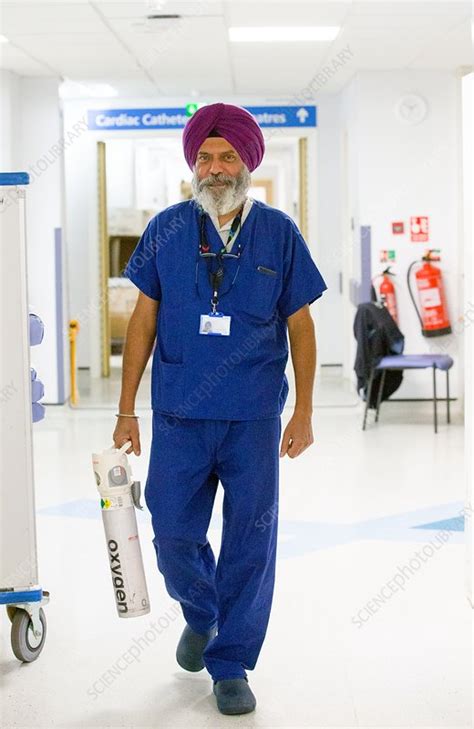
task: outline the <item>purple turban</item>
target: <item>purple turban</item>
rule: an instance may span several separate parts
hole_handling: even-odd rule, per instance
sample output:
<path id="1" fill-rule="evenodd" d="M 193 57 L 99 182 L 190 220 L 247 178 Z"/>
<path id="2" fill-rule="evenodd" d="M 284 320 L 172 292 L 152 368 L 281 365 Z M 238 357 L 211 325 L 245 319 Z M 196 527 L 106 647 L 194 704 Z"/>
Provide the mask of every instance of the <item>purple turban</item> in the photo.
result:
<path id="1" fill-rule="evenodd" d="M 193 169 L 199 149 L 207 138 L 211 136 L 219 136 L 225 138 L 239 154 L 251 173 L 261 163 L 265 149 L 264 137 L 258 124 L 250 113 L 243 108 L 233 105 L 221 103 L 216 103 L 202 107 L 196 111 L 186 124 L 183 134 L 183 141 L 184 155 L 189 167 Z"/>

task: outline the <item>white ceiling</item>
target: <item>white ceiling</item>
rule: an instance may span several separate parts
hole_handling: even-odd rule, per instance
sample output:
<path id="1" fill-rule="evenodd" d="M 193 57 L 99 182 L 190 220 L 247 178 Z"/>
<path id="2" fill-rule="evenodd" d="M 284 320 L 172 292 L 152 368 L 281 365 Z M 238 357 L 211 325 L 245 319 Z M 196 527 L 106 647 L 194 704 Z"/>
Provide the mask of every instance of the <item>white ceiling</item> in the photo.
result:
<path id="1" fill-rule="evenodd" d="M 472 65 L 471 1 L 406 0 L 365 2 L 304 0 L 155 0 L 129 2 L 76 0 L 14 0 L 0 3 L 0 31 L 11 43 L 0 45 L 0 67 L 27 76 L 55 76 L 76 81 L 110 83 L 123 94 L 176 96 L 237 95 L 290 99 L 298 95 L 325 66 L 334 70 L 333 60 L 347 46 L 353 54 L 319 88 L 332 94 L 342 88 L 357 70 L 416 69 L 440 69 L 453 70 Z M 236 25 L 340 25 L 341 32 L 335 41 L 298 43 L 229 43 L 227 29 Z M 147 20 L 146 16 L 153 13 L 177 13 L 184 17 L 178 20 Z"/>

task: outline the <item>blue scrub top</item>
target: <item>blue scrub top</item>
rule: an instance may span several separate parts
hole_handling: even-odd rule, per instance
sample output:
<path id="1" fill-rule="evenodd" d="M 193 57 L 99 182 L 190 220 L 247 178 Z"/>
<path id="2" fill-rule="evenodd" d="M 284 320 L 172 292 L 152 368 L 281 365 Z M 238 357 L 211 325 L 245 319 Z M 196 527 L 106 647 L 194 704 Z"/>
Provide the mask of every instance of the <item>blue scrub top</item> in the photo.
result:
<path id="1" fill-rule="evenodd" d="M 219 292 L 218 312 L 232 316 L 229 336 L 199 334 L 200 314 L 210 314 L 212 293 L 206 259 L 199 256 L 200 207 L 193 199 L 172 206 L 159 213 L 149 222 L 128 263 L 124 273 L 144 294 L 160 302 L 157 318 L 157 337 L 152 366 L 151 402 L 153 410 L 179 417 L 236 420 L 253 420 L 281 415 L 288 395 L 288 382 L 284 371 L 288 359 L 287 318 L 306 304 L 310 304 L 320 297 L 327 287 L 297 226 L 286 214 L 255 199 L 232 249 L 235 254 L 239 240 L 242 248 L 241 259 L 224 259 L 225 273 Z M 222 246 L 222 240 L 210 218 L 206 214 L 206 237 L 212 251 L 218 252 Z M 258 270 L 258 266 L 271 269 L 276 275 Z"/>

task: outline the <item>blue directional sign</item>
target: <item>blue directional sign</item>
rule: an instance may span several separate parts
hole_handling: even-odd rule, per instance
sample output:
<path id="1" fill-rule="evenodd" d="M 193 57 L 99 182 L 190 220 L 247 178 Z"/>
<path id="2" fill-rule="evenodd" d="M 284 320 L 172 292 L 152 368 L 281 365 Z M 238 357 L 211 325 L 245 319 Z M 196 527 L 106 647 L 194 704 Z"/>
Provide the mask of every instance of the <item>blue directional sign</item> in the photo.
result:
<path id="1" fill-rule="evenodd" d="M 316 106 L 262 106 L 260 107 L 244 107 L 254 116 L 261 127 L 316 127 L 317 123 Z"/>
<path id="2" fill-rule="evenodd" d="M 190 118 L 189 107 L 175 108 L 153 108 L 88 110 L 88 129 L 108 131 L 133 130 L 182 129 Z M 245 107 L 255 118 L 261 127 L 281 128 L 286 127 L 316 127 L 317 121 L 316 106 L 259 106 L 257 107 Z"/>

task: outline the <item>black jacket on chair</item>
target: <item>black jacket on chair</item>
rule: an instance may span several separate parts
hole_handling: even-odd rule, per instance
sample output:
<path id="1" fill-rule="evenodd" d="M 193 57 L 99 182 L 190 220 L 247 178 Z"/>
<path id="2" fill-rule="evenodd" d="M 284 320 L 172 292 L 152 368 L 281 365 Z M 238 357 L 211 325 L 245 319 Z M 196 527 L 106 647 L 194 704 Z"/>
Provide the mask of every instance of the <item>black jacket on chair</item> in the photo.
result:
<path id="1" fill-rule="evenodd" d="M 357 341 L 357 349 L 354 367 L 357 377 L 357 390 L 365 401 L 367 394 L 367 388 L 371 371 L 384 356 L 403 353 L 404 346 L 404 337 L 386 307 L 375 303 L 365 303 L 358 305 L 353 327 L 354 335 Z M 387 370 L 382 396 L 382 400 L 388 399 L 399 387 L 403 378 L 403 370 Z M 381 373 L 376 371 L 373 383 L 370 407 L 375 409 Z"/>

